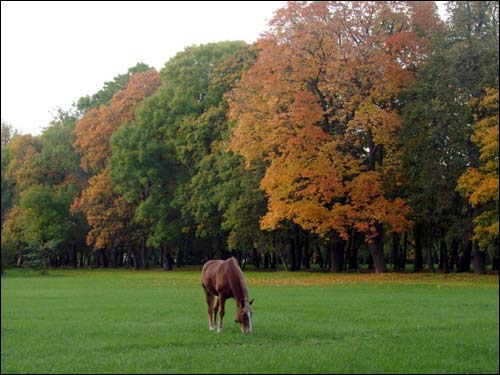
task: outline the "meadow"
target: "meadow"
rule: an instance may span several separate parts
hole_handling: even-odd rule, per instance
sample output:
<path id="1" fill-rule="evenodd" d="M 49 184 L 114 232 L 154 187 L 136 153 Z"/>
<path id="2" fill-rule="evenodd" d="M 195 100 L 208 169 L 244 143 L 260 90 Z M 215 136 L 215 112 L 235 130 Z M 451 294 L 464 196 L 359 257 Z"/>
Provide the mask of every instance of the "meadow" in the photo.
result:
<path id="1" fill-rule="evenodd" d="M 235 309 L 233 300 L 227 301 L 224 333 L 209 332 L 199 270 L 176 270 L 172 272 L 109 270 L 51 270 L 47 276 L 31 271 L 7 270 L 1 281 L 1 373 L 499 373 L 499 296 L 498 275 L 445 274 L 350 274 L 245 272 L 251 298 L 255 298 L 252 335 L 243 335 L 234 321 Z"/>

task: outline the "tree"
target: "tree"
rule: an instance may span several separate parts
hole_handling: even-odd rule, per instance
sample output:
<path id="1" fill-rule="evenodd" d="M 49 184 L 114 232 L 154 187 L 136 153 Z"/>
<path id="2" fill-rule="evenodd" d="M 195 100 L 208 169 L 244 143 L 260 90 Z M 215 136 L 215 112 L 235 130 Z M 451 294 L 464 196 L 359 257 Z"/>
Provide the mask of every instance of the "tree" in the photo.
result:
<path id="1" fill-rule="evenodd" d="M 160 250 L 167 268 L 171 267 L 175 249 L 181 263 L 183 243 L 188 236 L 197 235 L 219 251 L 226 247 L 221 225 L 222 215 L 212 191 L 217 188 L 219 181 L 215 167 L 224 137 L 228 130 L 226 114 L 227 107 L 223 99 L 223 95 L 251 62 L 255 53 L 242 42 L 222 42 L 186 48 L 166 63 L 161 73 L 164 82 L 156 94 L 145 100 L 138 112 L 134 122 L 121 128 L 112 138 L 113 154 L 111 161 L 111 177 L 117 191 L 129 202 L 138 206 L 133 220 L 147 231 L 147 245 Z"/>
<path id="2" fill-rule="evenodd" d="M 461 271 L 469 271 L 472 246 L 472 210 L 456 191 L 457 181 L 470 165 L 478 165 L 478 152 L 471 140 L 473 118 L 468 103 L 471 98 L 479 98 L 484 87 L 496 85 L 498 81 L 498 2 L 448 2 L 450 16 L 445 30 L 432 38 L 431 53 L 427 64 L 418 70 L 415 82 L 400 100 L 405 125 L 401 134 L 405 177 L 405 197 L 413 208 L 415 251 L 415 271 L 422 270 L 422 247 L 427 244 L 427 260 L 429 268 L 433 269 L 432 249 L 435 238 L 439 238 L 440 266 L 444 271 L 453 270 L 456 264 Z M 459 262 L 459 249 L 463 255 Z M 451 247 L 451 256 L 447 251 Z"/>
<path id="3" fill-rule="evenodd" d="M 124 89 L 127 85 L 131 77 L 136 73 L 148 71 L 152 69 L 147 64 L 141 63 L 137 63 L 135 66 L 128 69 L 127 73 L 116 76 L 112 81 L 105 82 L 103 88 L 91 96 L 88 95 L 80 98 L 76 104 L 76 108 L 82 115 L 86 114 L 89 110 L 98 108 L 109 103 L 115 93 Z"/>
<path id="4" fill-rule="evenodd" d="M 388 230 L 403 230 L 410 225 L 406 217 L 409 211 L 403 201 L 387 198 L 392 187 L 380 181 L 398 181 L 398 154 L 396 134 L 402 124 L 395 107 L 399 93 L 410 83 L 414 71 L 426 57 L 427 35 L 438 28 L 434 6 L 429 1 L 422 4 L 398 2 L 327 2 L 299 3 L 293 2 L 277 12 L 270 24 L 270 30 L 259 42 L 261 52 L 257 61 L 230 96 L 231 117 L 239 122 L 231 142 L 231 149 L 243 155 L 248 162 L 257 159 L 264 159 L 270 164 L 260 185 L 269 197 L 268 212 L 261 221 L 262 228 L 271 229 L 291 220 L 305 229 L 327 237 L 333 244 L 331 253 L 343 251 L 344 243 L 349 237 L 347 228 L 353 226 L 364 236 L 369 245 L 378 272 L 385 272 L 382 242 L 385 224 Z M 372 189 L 364 189 L 372 179 Z"/>
<path id="5" fill-rule="evenodd" d="M 162 82 L 157 72 L 152 69 L 147 71 L 134 74 L 124 89 L 115 92 L 108 105 L 102 105 L 96 109 L 91 109 L 77 122 L 75 131 L 76 139 L 73 145 L 76 152 L 81 155 L 81 167 L 92 176 L 89 181 L 89 187 L 83 191 L 80 197 L 76 199 L 72 207 L 72 212 L 76 214 L 82 211 L 91 227 L 87 240 L 87 245 L 93 245 L 95 250 L 104 250 L 98 253 L 103 265 L 107 263 L 105 249 L 110 251 L 111 264 L 115 266 L 117 257 L 116 250 L 117 246 L 124 246 L 137 240 L 135 236 L 130 237 L 131 232 L 129 225 L 133 216 L 133 208 L 121 196 L 115 193 L 109 175 L 108 162 L 112 154 L 110 139 L 112 135 L 120 126 L 132 122 L 135 117 L 135 111 L 143 99 L 153 94 Z M 135 257 L 136 266 L 146 267 L 145 256 L 145 250 L 143 245 L 142 252 L 142 263 L 138 264 L 138 257 Z"/>
<path id="6" fill-rule="evenodd" d="M 474 129 L 472 140 L 480 150 L 480 167 L 471 167 L 459 178 L 457 188 L 462 195 L 467 198 L 472 207 L 479 208 L 481 213 L 474 218 L 474 239 L 482 250 L 490 249 L 494 251 L 498 249 L 499 211 L 498 185 L 499 179 L 498 173 L 499 151 L 498 137 L 499 131 L 499 123 L 498 104 L 499 98 L 498 88 L 487 88 L 480 100 L 471 100 L 470 105 L 474 114 Z M 476 259 L 475 266 L 475 272 L 484 273 L 484 264 L 480 264 Z M 476 252 L 474 258 L 485 256 Z"/>
<path id="7" fill-rule="evenodd" d="M 2 120 L 1 125 L 1 221 L 2 225 L 6 214 L 12 205 L 13 195 L 12 185 L 11 184 L 6 177 L 7 168 L 10 162 L 10 144 L 13 138 L 17 135 L 17 131 L 13 127 L 12 125 Z"/>

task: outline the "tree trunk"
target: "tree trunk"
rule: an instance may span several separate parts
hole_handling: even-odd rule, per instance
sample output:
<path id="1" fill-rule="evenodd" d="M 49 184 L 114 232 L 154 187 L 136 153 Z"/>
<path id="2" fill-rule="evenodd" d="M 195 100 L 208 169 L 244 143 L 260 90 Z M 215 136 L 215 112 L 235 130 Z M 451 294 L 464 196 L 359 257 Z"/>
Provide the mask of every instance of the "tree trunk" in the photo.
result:
<path id="1" fill-rule="evenodd" d="M 422 223 L 417 223 L 414 229 L 415 245 L 415 250 L 414 271 L 417 272 L 421 272 L 423 268 L 422 246 Z"/>
<path id="2" fill-rule="evenodd" d="M 290 239 L 289 248 L 289 267 L 291 271 L 296 271 L 297 269 L 297 265 L 296 267 L 297 262 L 296 257 L 295 243 L 295 239 L 293 237 Z"/>
<path id="3" fill-rule="evenodd" d="M 460 260 L 460 272 L 470 272 L 471 255 L 472 251 L 473 241 L 470 239 L 465 240 L 464 249 L 462 256 Z"/>
<path id="4" fill-rule="evenodd" d="M 141 269 L 146 269 L 147 267 L 147 253 L 146 240 L 144 236 L 142 237 L 141 238 Z"/>
<path id="5" fill-rule="evenodd" d="M 185 244 L 183 243 L 186 241 L 182 241 L 179 245 L 179 248 L 177 256 L 177 264 L 178 268 L 182 267 L 184 264 L 183 265 L 184 248 Z"/>
<path id="6" fill-rule="evenodd" d="M 395 232 L 393 234 L 393 247 L 392 252 L 393 268 L 394 270 L 399 271 L 400 243 L 399 235 Z"/>
<path id="7" fill-rule="evenodd" d="M 370 252 L 372 256 L 375 268 L 375 273 L 383 273 L 387 272 L 386 263 L 385 264 L 384 253 L 383 230 L 382 226 L 379 222 L 377 225 L 376 223 L 376 228 L 378 235 L 374 238 L 372 240 L 369 244 Z"/>
<path id="8" fill-rule="evenodd" d="M 452 240 L 451 247 L 451 253 L 449 263 L 449 269 L 452 273 L 454 271 L 456 266 L 458 266 L 458 242 L 455 238 Z"/>
<path id="9" fill-rule="evenodd" d="M 302 262 L 302 249 L 300 229 L 298 225 L 295 225 L 295 246 L 294 246 L 296 254 L 296 267 L 297 271 L 300 270 Z"/>
<path id="10" fill-rule="evenodd" d="M 117 254 L 115 246 L 112 246 L 110 249 L 109 262 L 109 267 L 112 268 L 116 268 L 117 264 Z"/>
<path id="11" fill-rule="evenodd" d="M 330 244 L 330 255 L 331 263 L 330 272 L 335 273 L 341 272 L 343 270 L 344 256 L 345 241 L 343 241 L 339 238 L 334 238 Z"/>
<path id="12" fill-rule="evenodd" d="M 357 239 L 357 237 L 355 231 L 351 228 L 349 235 L 348 245 L 347 247 L 345 265 L 345 269 L 353 270 L 358 268 L 357 258 L 359 246 Z"/>
<path id="13" fill-rule="evenodd" d="M 276 252 L 273 252 L 271 257 L 271 261 L 270 265 L 271 269 L 274 269 L 275 270 L 277 266 L 277 259 Z"/>
<path id="14" fill-rule="evenodd" d="M 428 229 L 427 253 L 427 263 L 429 270 L 433 273 L 435 273 L 434 262 L 433 254 L 432 249 L 432 222 L 429 222 Z"/>
<path id="15" fill-rule="evenodd" d="M 167 245 L 168 246 L 165 246 L 163 254 L 164 254 L 163 265 L 164 270 L 166 270 L 171 271 L 173 268 L 173 260 L 171 248 Z"/>
<path id="16" fill-rule="evenodd" d="M 405 232 L 404 239 L 403 248 L 398 261 L 399 265 L 399 269 L 400 271 L 404 271 L 406 267 L 407 257 L 407 232 Z"/>
<path id="17" fill-rule="evenodd" d="M 266 251 L 266 253 L 264 255 L 264 269 L 269 269 L 270 257 L 270 255 L 268 251 Z"/>
<path id="18" fill-rule="evenodd" d="M 310 258 L 311 256 L 309 246 L 309 236 L 307 232 L 306 232 L 304 236 L 303 246 L 304 260 L 304 268 L 306 269 L 310 269 Z"/>
<path id="19" fill-rule="evenodd" d="M 479 245 L 477 241 L 474 241 L 474 273 L 477 274 L 485 274 L 486 272 L 486 251 L 482 251 L 480 250 Z"/>
<path id="20" fill-rule="evenodd" d="M 445 273 L 449 273 L 449 269 L 447 245 L 444 236 L 444 231 L 443 229 L 440 244 L 440 264 L 441 268 Z"/>
<path id="21" fill-rule="evenodd" d="M 252 252 L 253 252 L 253 256 L 254 264 L 257 269 L 260 269 L 260 255 L 257 250 L 257 249 L 253 247 Z"/>

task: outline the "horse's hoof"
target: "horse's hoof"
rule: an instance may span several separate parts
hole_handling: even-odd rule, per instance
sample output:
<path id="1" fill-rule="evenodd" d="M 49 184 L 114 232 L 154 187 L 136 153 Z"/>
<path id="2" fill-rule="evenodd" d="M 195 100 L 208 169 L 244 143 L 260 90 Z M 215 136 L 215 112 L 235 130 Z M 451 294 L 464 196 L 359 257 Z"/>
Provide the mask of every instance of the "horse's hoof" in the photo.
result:
<path id="1" fill-rule="evenodd" d="M 213 331 L 217 328 L 214 326 L 210 326 L 209 329 L 209 331 Z"/>
<path id="2" fill-rule="evenodd" d="M 223 329 L 222 331 L 222 328 L 218 328 L 217 333 L 222 333 Z"/>

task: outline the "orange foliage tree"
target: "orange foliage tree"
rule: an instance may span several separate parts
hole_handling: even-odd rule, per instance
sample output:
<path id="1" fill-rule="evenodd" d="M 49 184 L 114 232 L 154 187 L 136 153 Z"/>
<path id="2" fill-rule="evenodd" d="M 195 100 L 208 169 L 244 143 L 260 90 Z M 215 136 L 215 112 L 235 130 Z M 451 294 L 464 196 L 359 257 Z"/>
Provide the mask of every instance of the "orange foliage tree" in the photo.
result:
<path id="1" fill-rule="evenodd" d="M 401 182 L 399 178 L 400 167 L 396 137 L 401 124 L 396 108 L 398 94 L 411 82 L 414 72 L 425 59 L 428 35 L 440 28 L 433 2 L 290 2 L 276 13 L 270 24 L 270 29 L 257 43 L 261 51 L 257 62 L 243 77 L 238 87 L 230 93 L 230 117 L 238 121 L 229 147 L 244 156 L 248 164 L 255 159 L 265 159 L 269 165 L 260 186 L 269 197 L 268 212 L 261 220 L 261 228 L 276 229 L 283 221 L 291 221 L 334 241 L 333 252 L 343 247 L 351 228 L 362 234 L 369 245 L 377 273 L 386 271 L 382 243 L 384 227 L 391 231 L 404 232 L 411 224 L 407 217 L 409 209 L 403 200 L 389 196 Z"/>
<path id="2" fill-rule="evenodd" d="M 109 103 L 98 108 L 89 110 L 78 122 L 75 130 L 76 140 L 73 145 L 76 152 L 81 153 L 81 167 L 92 176 L 89 181 L 89 185 L 75 201 L 72 206 L 72 212 L 82 211 L 86 217 L 91 229 L 87 237 L 87 245 L 93 245 L 95 249 L 108 249 L 112 252 L 116 246 L 130 240 L 126 238 L 126 229 L 133 216 L 133 207 L 117 194 L 114 193 L 107 164 L 112 152 L 110 144 L 111 135 L 123 124 L 132 122 L 134 118 L 136 109 L 143 99 L 153 94 L 160 85 L 161 81 L 159 74 L 154 69 L 134 74 L 125 88 L 115 93 Z M 109 261 L 114 265 L 113 253 Z"/>

